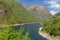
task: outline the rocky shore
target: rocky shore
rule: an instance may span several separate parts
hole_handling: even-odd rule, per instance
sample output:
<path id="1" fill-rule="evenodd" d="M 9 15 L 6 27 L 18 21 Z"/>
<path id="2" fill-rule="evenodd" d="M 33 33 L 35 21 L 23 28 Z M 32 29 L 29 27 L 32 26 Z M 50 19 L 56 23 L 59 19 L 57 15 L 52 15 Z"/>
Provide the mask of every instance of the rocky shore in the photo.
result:
<path id="1" fill-rule="evenodd" d="M 39 29 L 39 34 L 44 37 L 48 40 L 60 40 L 59 36 L 56 37 L 52 35 L 52 36 L 48 34 L 50 33 L 43 32 L 41 31 L 42 27 L 40 28 Z"/>

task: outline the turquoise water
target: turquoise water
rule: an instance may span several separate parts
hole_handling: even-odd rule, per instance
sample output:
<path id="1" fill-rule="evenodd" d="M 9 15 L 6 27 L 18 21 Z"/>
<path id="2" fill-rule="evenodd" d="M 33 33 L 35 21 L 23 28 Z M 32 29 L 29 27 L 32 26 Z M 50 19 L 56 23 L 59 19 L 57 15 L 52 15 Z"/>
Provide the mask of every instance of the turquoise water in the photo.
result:
<path id="1" fill-rule="evenodd" d="M 38 28 L 42 27 L 41 26 L 40 23 L 36 23 L 32 24 L 26 24 L 21 27 L 24 27 L 24 33 L 22 34 L 24 34 L 28 31 L 29 32 L 29 36 L 31 40 L 47 40 L 45 38 L 38 34 Z M 14 28 L 18 30 L 19 29 L 21 25 L 17 26 Z"/>

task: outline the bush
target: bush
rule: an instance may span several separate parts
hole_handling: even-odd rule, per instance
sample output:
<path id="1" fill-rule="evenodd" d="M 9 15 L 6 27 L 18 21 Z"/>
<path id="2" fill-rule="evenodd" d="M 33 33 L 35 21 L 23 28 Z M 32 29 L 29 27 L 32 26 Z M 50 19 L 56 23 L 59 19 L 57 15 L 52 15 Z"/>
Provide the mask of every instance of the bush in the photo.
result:
<path id="1" fill-rule="evenodd" d="M 11 26 L 6 27 L 0 28 L 0 40 L 29 40 L 28 33 L 27 31 L 26 34 L 27 35 L 22 35 L 23 31 L 23 28 L 20 28 L 19 31 L 14 30 Z"/>

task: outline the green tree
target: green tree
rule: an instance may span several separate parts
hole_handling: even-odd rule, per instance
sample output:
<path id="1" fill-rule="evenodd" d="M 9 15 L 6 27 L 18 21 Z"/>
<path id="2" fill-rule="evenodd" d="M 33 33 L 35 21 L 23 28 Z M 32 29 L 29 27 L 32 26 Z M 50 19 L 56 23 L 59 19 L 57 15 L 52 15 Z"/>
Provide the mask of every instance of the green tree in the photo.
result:
<path id="1" fill-rule="evenodd" d="M 0 28 L 0 40 L 30 40 L 29 35 L 28 37 L 28 33 L 27 31 L 25 35 L 22 35 L 23 31 L 24 31 L 23 28 L 20 28 L 19 31 L 14 30 L 11 26 L 6 27 Z"/>
<path id="2" fill-rule="evenodd" d="M 57 12 L 59 13 L 55 13 L 57 14 L 55 15 L 49 19 L 49 20 L 44 23 L 42 31 L 43 30 L 47 32 L 51 35 L 58 36 L 60 36 L 60 12 Z"/>

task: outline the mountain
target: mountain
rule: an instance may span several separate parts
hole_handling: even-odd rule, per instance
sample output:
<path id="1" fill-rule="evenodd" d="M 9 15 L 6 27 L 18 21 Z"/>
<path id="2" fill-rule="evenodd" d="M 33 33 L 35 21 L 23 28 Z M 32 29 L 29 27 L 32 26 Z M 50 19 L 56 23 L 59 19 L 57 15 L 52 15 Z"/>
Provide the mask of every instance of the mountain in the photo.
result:
<path id="1" fill-rule="evenodd" d="M 33 22 L 34 21 L 34 17 L 23 7 L 21 3 L 20 3 L 15 0 L 0 0 L 0 25 L 3 24 L 18 24 L 22 23 Z"/>
<path id="2" fill-rule="evenodd" d="M 25 6 L 27 10 L 31 13 L 32 13 L 32 16 L 33 14 L 36 18 L 41 19 L 45 19 L 45 20 L 52 16 L 50 12 L 44 7 L 43 6 L 34 4 L 34 5 L 29 6 Z"/>
<path id="3" fill-rule="evenodd" d="M 59 36 L 60 39 L 60 12 L 57 12 L 59 13 L 55 13 L 57 14 L 52 17 L 46 22 L 44 24 L 43 30 L 49 33 L 50 35 Z"/>

